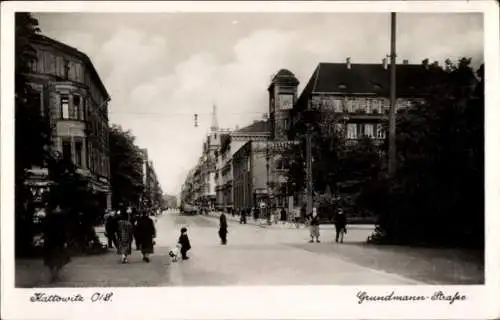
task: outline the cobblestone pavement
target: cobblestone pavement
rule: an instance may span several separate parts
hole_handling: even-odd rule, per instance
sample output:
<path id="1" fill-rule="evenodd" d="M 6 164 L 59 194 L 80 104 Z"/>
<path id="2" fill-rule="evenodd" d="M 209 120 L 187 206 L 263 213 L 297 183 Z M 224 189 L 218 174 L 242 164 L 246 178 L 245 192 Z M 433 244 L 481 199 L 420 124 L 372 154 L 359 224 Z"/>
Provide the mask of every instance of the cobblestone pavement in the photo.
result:
<path id="1" fill-rule="evenodd" d="M 333 243 L 334 229 L 322 228 L 321 243 L 307 243 L 309 238 L 307 229 L 283 228 L 269 229 L 250 224 L 242 225 L 229 220 L 228 246 L 220 245 L 217 232 L 219 220 L 205 216 L 185 216 L 168 213 L 158 219 L 155 253 L 150 264 L 142 262 L 139 252 L 134 251 L 129 264 L 120 264 L 118 256 L 113 252 L 98 256 L 75 257 L 62 271 L 60 282 L 49 284 L 47 271 L 39 260 L 16 260 L 16 287 L 72 287 L 177 286 L 221 285 L 317 285 L 321 284 L 350 285 L 361 284 L 365 285 L 430 284 L 480 283 L 484 278 L 481 265 L 473 262 L 465 252 L 434 249 L 401 248 L 384 246 L 368 246 L 363 243 L 371 229 L 350 229 L 344 244 Z M 169 247 L 175 245 L 181 226 L 187 226 L 193 249 L 189 252 L 190 260 L 171 263 L 168 253 Z"/>

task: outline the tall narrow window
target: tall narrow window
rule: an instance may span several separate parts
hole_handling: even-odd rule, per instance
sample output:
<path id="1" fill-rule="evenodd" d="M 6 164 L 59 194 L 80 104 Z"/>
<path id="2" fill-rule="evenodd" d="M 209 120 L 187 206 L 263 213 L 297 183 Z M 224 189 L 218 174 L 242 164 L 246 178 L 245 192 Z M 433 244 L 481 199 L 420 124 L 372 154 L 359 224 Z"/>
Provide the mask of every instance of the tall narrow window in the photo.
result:
<path id="1" fill-rule="evenodd" d="M 357 137 L 357 124 L 353 123 L 349 123 L 347 126 L 347 138 L 350 139 L 356 139 Z"/>
<path id="2" fill-rule="evenodd" d="M 80 108 L 81 101 L 81 97 L 78 95 L 73 95 L 73 102 L 70 115 L 70 118 L 76 120 L 81 120 L 80 114 L 81 106 Z"/>
<path id="3" fill-rule="evenodd" d="M 83 168 L 83 142 L 81 141 L 75 141 L 75 165 L 79 168 Z"/>
<path id="4" fill-rule="evenodd" d="M 60 98 L 61 113 L 61 117 L 64 119 L 69 119 L 70 114 L 69 109 L 69 99 L 67 95 L 61 95 Z"/>
<path id="5" fill-rule="evenodd" d="M 385 133 L 384 128 L 382 124 L 378 124 L 376 125 L 377 129 L 376 128 L 377 132 L 377 138 L 381 139 L 385 138 Z"/>
<path id="6" fill-rule="evenodd" d="M 370 99 L 365 99 L 365 112 L 367 113 L 371 113 L 372 111 L 372 106 L 371 108 L 372 102 Z"/>
<path id="7" fill-rule="evenodd" d="M 67 139 L 63 139 L 62 144 L 62 146 L 63 158 L 67 160 L 72 161 L 72 154 L 71 145 L 71 141 Z"/>
<path id="8" fill-rule="evenodd" d="M 375 137 L 374 136 L 374 125 L 372 124 L 365 124 L 364 133 L 367 136 L 371 138 Z"/>
<path id="9" fill-rule="evenodd" d="M 347 106 L 347 110 L 349 113 L 353 113 L 354 111 L 353 101 L 351 100 L 347 100 L 346 102 Z"/>
<path id="10" fill-rule="evenodd" d="M 87 112 L 88 112 L 87 109 L 87 100 L 85 99 L 82 100 L 81 116 L 81 120 L 86 121 L 88 117 Z"/>
<path id="11" fill-rule="evenodd" d="M 334 108 L 335 112 L 340 113 L 344 112 L 343 111 L 342 102 L 340 99 L 335 99 L 334 102 Z"/>

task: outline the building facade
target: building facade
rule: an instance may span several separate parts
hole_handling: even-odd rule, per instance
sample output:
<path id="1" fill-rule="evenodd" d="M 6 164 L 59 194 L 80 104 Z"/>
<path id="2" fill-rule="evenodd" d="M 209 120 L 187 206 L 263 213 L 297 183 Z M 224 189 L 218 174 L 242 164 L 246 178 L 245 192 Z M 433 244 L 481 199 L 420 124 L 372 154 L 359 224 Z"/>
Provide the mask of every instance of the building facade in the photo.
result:
<path id="1" fill-rule="evenodd" d="M 320 63 L 315 70 L 295 104 L 291 113 L 292 130 L 290 130 L 290 138 L 297 139 L 297 129 L 307 116 L 308 111 L 319 111 L 318 123 L 323 132 L 327 134 L 341 134 L 346 140 L 347 146 L 357 143 L 360 139 L 368 137 L 376 144 L 380 144 L 385 140 L 390 106 L 390 75 L 391 71 L 387 59 L 383 59 L 381 64 L 360 64 L 352 63 L 350 58 L 347 58 L 345 63 Z M 425 87 L 430 74 L 424 65 L 409 64 L 406 60 L 401 64 L 396 64 L 396 110 L 410 107 L 425 100 Z M 356 182 L 346 183 L 338 183 L 337 188 L 348 190 Z M 385 154 L 385 150 L 380 150 L 381 157 Z"/>
<path id="2" fill-rule="evenodd" d="M 234 168 L 233 157 L 248 141 L 268 141 L 270 134 L 269 125 L 269 121 L 254 121 L 251 125 L 234 131 L 223 134 L 221 138 L 221 147 L 218 154 L 217 169 L 217 190 L 217 202 L 216 204 L 219 209 L 224 209 L 229 211 L 242 208 L 236 208 L 234 201 Z"/>
<path id="3" fill-rule="evenodd" d="M 158 209 L 160 206 L 160 199 L 163 193 L 155 170 L 152 162 L 149 158 L 147 149 L 141 149 L 142 159 L 142 173 L 144 189 L 143 195 L 142 204 L 145 208 L 149 208 Z"/>
<path id="4" fill-rule="evenodd" d="M 292 119 L 293 124 L 300 122 L 305 110 L 317 110 L 321 112 L 324 126 L 328 126 L 329 132 L 342 132 L 347 140 L 354 142 L 365 136 L 379 142 L 385 139 L 386 133 L 384 127 L 388 120 L 388 115 L 390 107 L 390 66 L 385 58 L 381 64 L 353 64 L 348 57 L 346 63 L 320 63 L 312 75 L 294 107 Z M 414 103 L 423 101 L 423 86 L 425 82 L 425 67 L 421 65 L 412 65 L 406 61 L 396 66 L 397 93 L 396 109 L 409 108 Z"/>
<path id="5" fill-rule="evenodd" d="M 102 207 L 111 209 L 110 171 L 109 160 L 109 135 L 108 104 L 110 96 L 88 56 L 74 48 L 42 35 L 35 35 L 33 39 L 33 46 L 37 53 L 37 60 L 31 64 L 31 73 L 27 75 L 32 88 L 39 92 L 40 110 L 41 114 L 48 115 L 52 131 L 54 150 L 67 159 L 71 159 L 80 174 L 89 178 L 90 182 L 90 187 Z M 30 178 L 27 183 L 34 189 L 49 185 L 47 168 L 32 168 Z"/>

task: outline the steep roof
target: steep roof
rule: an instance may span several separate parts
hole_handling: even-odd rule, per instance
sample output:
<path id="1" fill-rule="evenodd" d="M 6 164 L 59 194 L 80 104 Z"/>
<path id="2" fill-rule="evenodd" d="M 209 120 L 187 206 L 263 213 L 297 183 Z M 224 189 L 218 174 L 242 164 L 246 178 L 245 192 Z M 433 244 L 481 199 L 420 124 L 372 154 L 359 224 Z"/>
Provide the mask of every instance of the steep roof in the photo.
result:
<path id="1" fill-rule="evenodd" d="M 32 40 L 33 42 L 38 44 L 51 46 L 70 55 L 77 57 L 83 61 L 89 68 L 91 72 L 95 78 L 98 86 L 102 92 L 105 98 L 109 98 L 110 96 L 103 83 L 90 58 L 84 53 L 75 48 L 51 38 L 44 35 L 38 34 L 34 34 Z"/>
<path id="2" fill-rule="evenodd" d="M 261 120 L 262 121 L 257 121 L 252 124 L 241 129 L 235 131 L 235 133 L 266 133 L 270 131 L 270 125 L 269 121 L 265 121 Z"/>
<path id="3" fill-rule="evenodd" d="M 350 68 L 344 63 L 320 63 L 314 72 L 308 83 L 303 91 L 303 94 L 319 93 L 352 94 L 367 94 L 388 95 L 390 91 L 390 77 L 391 69 L 390 65 L 384 68 L 383 64 L 357 64 L 351 63 Z M 433 72 L 429 72 L 423 65 L 417 64 L 398 64 L 396 67 L 396 93 L 398 97 L 409 96 L 418 96 L 425 85 L 430 75 L 436 76 Z"/>

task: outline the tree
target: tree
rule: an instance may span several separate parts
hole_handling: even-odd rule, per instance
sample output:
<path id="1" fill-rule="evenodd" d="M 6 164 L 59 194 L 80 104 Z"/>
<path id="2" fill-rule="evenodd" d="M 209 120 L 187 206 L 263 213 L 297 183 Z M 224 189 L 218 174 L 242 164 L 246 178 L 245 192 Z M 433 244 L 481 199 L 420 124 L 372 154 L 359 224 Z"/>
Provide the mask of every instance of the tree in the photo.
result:
<path id="1" fill-rule="evenodd" d="M 38 21 L 28 13 L 16 13 L 15 18 L 15 144 L 15 212 L 16 234 L 16 254 L 25 254 L 30 250 L 33 234 L 33 209 L 31 192 L 26 185 L 27 171 L 34 166 L 43 167 L 49 156 L 49 147 L 51 143 L 51 134 L 50 123 L 46 112 L 42 115 L 40 108 L 40 94 L 30 86 L 28 76 L 31 71 L 32 66 L 37 60 L 37 53 L 32 44 L 32 37 L 39 32 Z"/>
<path id="2" fill-rule="evenodd" d="M 110 128 L 109 139 L 111 176 L 112 198 L 113 207 L 116 208 L 121 204 L 126 205 L 137 205 L 144 191 L 143 174 L 143 157 L 138 147 L 134 144 L 135 138 L 130 131 L 124 131 L 120 126 L 113 126 Z"/>
<path id="3" fill-rule="evenodd" d="M 478 73 L 479 83 L 470 65 L 471 59 L 461 58 L 457 65 L 447 60 L 444 68 L 434 65 L 428 84 L 426 102 L 397 113 L 397 135 L 396 139 L 399 164 L 396 177 L 392 182 L 380 180 L 380 195 L 378 204 L 372 203 L 372 208 L 380 214 L 380 225 L 384 241 L 399 243 L 416 243 L 425 242 L 437 244 L 445 244 L 482 245 L 484 236 L 484 139 L 483 135 L 484 123 L 484 97 L 481 72 L 483 66 Z"/>

